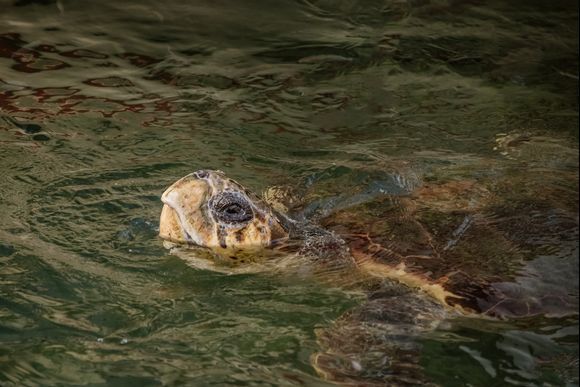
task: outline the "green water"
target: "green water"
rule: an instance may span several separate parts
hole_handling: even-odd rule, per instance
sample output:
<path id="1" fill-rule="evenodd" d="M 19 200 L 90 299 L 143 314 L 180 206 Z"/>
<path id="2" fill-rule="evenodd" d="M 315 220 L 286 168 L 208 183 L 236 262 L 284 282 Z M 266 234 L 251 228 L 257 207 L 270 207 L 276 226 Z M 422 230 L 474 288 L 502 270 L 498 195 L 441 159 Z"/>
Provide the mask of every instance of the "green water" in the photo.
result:
<path id="1" fill-rule="evenodd" d="M 320 192 L 339 192 L 343 201 L 377 176 L 394 171 L 419 182 L 446 178 L 469 179 L 503 187 L 497 191 L 517 201 L 524 191 L 551 193 L 538 215 L 557 220 L 561 213 L 573 214 L 572 237 L 528 258 L 510 285 L 541 305 L 524 318 L 499 321 L 480 319 L 456 320 L 424 339 L 421 362 L 430 378 L 440 385 L 578 385 L 578 244 L 577 240 L 578 152 L 578 23 L 576 1 L 411 1 L 345 0 L 210 2 L 0 0 L 0 386 L 305 385 L 331 385 L 316 374 L 309 359 L 319 350 L 315 330 L 325 328 L 346 311 L 364 302 L 364 295 L 307 278 L 264 274 L 225 275 L 193 268 L 166 251 L 156 236 L 161 192 L 176 179 L 199 168 L 220 169 L 258 192 L 273 184 L 321 185 Z"/>

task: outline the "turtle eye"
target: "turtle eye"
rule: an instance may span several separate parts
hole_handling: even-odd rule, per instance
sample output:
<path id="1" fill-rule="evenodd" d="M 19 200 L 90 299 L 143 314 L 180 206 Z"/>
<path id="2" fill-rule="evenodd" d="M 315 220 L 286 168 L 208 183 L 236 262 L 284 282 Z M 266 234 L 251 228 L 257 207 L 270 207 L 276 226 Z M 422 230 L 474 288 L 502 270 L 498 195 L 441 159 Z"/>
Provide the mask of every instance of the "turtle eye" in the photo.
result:
<path id="1" fill-rule="evenodd" d="M 251 207 L 247 200 L 241 194 L 234 192 L 226 192 L 211 199 L 210 206 L 214 215 L 218 221 L 229 224 L 234 224 L 245 223 L 253 218 L 253 212 Z"/>
<path id="2" fill-rule="evenodd" d="M 232 216 L 236 216 L 242 213 L 243 209 L 236 203 L 235 203 L 226 207 L 226 208 L 222 211 L 228 215 Z"/>

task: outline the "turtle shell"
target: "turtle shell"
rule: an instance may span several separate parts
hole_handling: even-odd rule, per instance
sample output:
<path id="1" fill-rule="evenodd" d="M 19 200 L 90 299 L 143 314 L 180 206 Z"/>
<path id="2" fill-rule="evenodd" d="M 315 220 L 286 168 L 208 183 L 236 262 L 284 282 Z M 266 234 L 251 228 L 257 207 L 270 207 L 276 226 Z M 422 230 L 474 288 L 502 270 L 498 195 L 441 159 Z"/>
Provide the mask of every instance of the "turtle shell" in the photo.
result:
<path id="1" fill-rule="evenodd" d="M 328 327 L 316 331 L 321 351 L 313 356 L 313 366 L 326 379 L 347 385 L 366 386 L 405 386 L 428 385 L 432 382 L 421 365 L 422 341 L 438 324 L 463 314 L 473 317 L 485 316 L 503 318 L 537 315 L 557 316 L 577 314 L 578 238 L 578 174 L 574 167 L 536 175 L 536 169 L 512 168 L 500 169 L 491 162 L 481 171 L 479 162 L 464 169 L 459 168 L 432 175 L 421 183 L 414 183 L 411 190 L 390 191 L 384 181 L 406 181 L 381 177 L 378 185 L 377 174 L 369 173 L 363 183 L 343 178 L 334 193 L 330 181 L 320 191 L 314 186 L 307 192 L 305 202 L 315 199 L 316 207 L 304 207 L 322 227 L 339 235 L 346 243 L 355 262 L 363 271 L 394 285 L 387 291 L 370 292 L 367 302 L 343 315 Z M 399 281 L 409 286 L 396 286 Z"/>
<path id="2" fill-rule="evenodd" d="M 577 200 L 561 187 L 550 188 L 528 177 L 514 178 L 486 183 L 474 180 L 451 180 L 426 183 L 408 195 L 381 195 L 364 202 L 325 214 L 319 220 L 322 226 L 340 235 L 346 242 L 355 260 L 361 268 L 376 276 L 396 279 L 412 287 L 420 288 L 443 303 L 469 313 L 480 313 L 498 317 L 526 316 L 536 314 L 566 314 L 578 308 L 562 288 L 560 294 L 549 291 L 544 294 L 529 293 L 521 283 L 533 263 L 548 254 L 558 267 L 558 257 L 571 257 L 578 248 Z M 572 174 L 567 181 L 577 183 L 577 175 Z M 550 278 L 549 267 L 544 276 Z"/>

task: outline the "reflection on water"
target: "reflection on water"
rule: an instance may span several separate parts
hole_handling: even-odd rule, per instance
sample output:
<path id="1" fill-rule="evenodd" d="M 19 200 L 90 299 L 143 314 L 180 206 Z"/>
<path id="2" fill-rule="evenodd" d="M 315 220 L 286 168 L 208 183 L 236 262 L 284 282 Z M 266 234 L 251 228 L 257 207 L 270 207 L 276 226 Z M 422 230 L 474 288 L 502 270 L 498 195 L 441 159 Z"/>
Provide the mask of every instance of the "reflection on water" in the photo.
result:
<path id="1" fill-rule="evenodd" d="M 490 384 L 577 385 L 578 223 L 577 4 L 573 2 L 335 1 L 244 2 L 225 4 L 210 2 L 87 2 L 20 0 L 0 0 L 0 333 L 0 384 L 205 385 L 328 385 L 311 367 L 311 356 L 321 349 L 314 331 L 327 328 L 346 311 L 363 303 L 364 294 L 308 279 L 264 274 L 229 275 L 194 269 L 165 250 L 156 236 L 161 192 L 177 178 L 201 167 L 221 169 L 258 192 L 272 185 L 295 185 L 304 197 L 303 210 L 310 216 L 319 217 L 390 194 L 403 215 L 442 233 L 430 233 L 440 247 L 468 243 L 458 271 L 478 267 L 486 274 L 495 273 L 494 286 L 516 303 L 493 306 L 501 316 L 526 305 L 525 318 L 501 320 L 472 319 L 455 321 L 422 339 L 421 364 L 432 379 L 442 385 Z M 469 182 L 469 191 L 439 192 L 436 187 L 449 182 Z M 423 190 L 410 204 L 407 195 L 418 188 Z M 473 229 L 492 233 L 480 240 Z M 469 208 L 471 219 L 453 207 Z M 476 261 L 479 253 L 492 260 Z M 495 231 L 509 236 L 497 240 Z"/>

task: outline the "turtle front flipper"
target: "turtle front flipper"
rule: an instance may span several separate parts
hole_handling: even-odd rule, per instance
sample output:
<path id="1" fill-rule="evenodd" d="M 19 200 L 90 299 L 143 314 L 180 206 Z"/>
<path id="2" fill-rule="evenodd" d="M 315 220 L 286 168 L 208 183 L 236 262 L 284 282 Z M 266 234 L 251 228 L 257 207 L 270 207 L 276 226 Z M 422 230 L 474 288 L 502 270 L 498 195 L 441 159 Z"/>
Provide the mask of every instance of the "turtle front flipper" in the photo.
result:
<path id="1" fill-rule="evenodd" d="M 368 302 L 344 314 L 329 327 L 318 331 L 317 335 L 322 351 L 314 355 L 312 361 L 314 367 L 321 376 L 330 381 L 341 384 L 360 386 L 404 386 L 431 385 L 420 364 L 421 352 L 420 336 L 435 329 L 447 315 L 446 309 L 440 304 L 426 296 L 407 289 L 402 291 L 400 287 L 370 295 Z"/>

